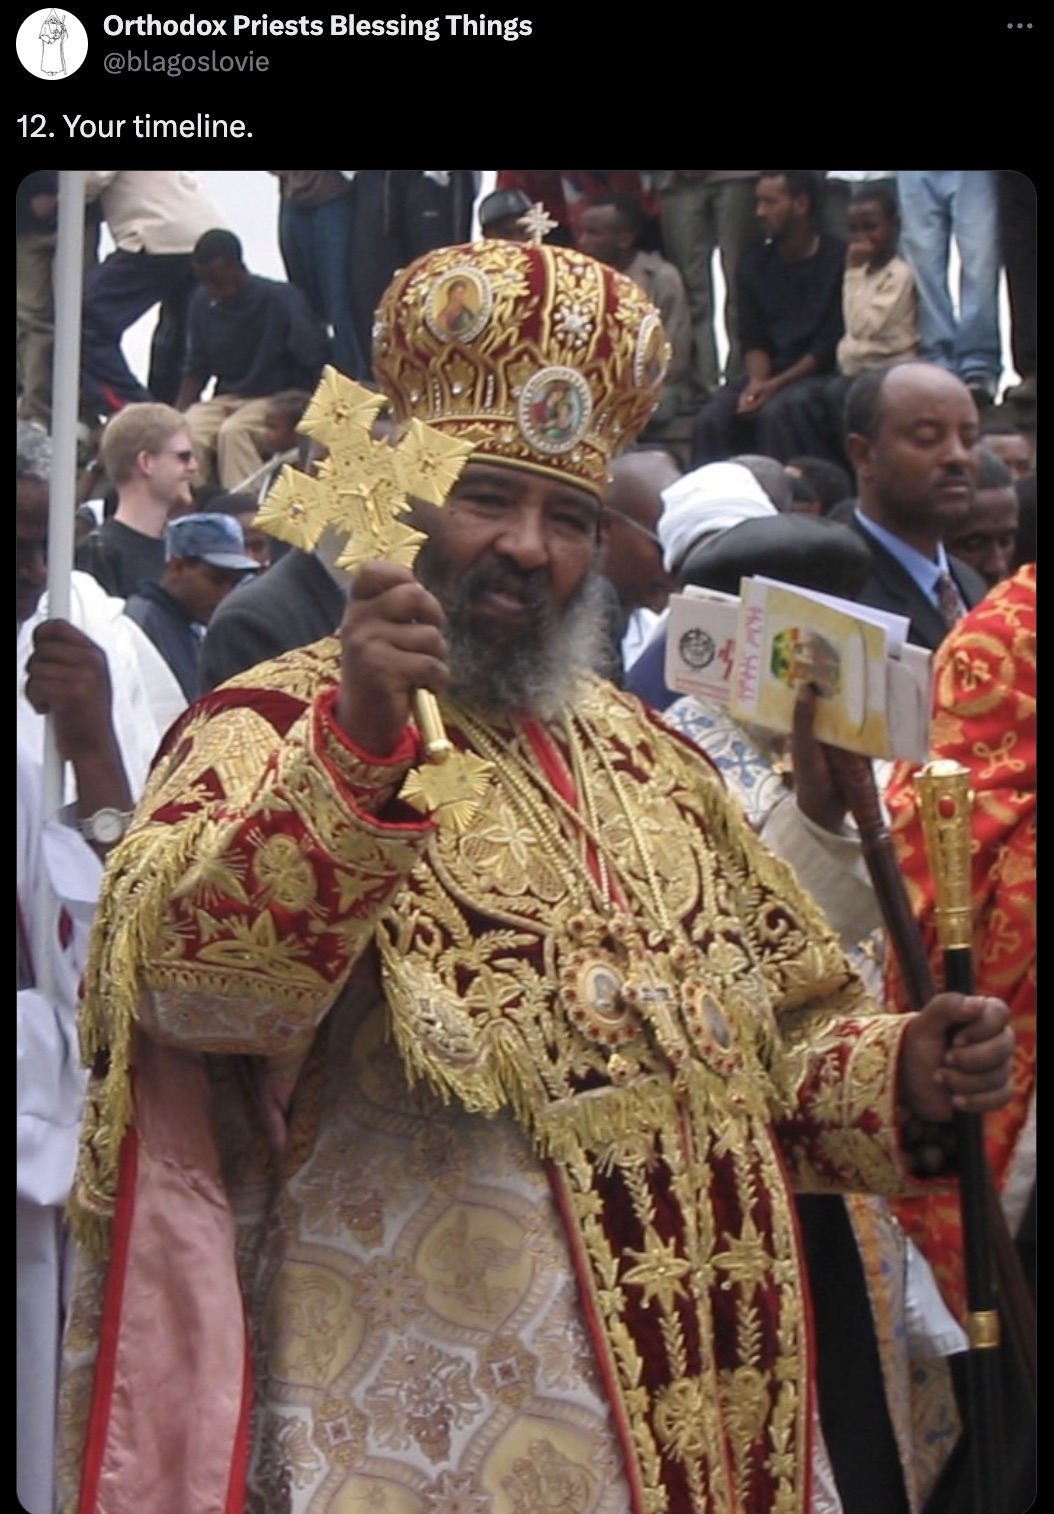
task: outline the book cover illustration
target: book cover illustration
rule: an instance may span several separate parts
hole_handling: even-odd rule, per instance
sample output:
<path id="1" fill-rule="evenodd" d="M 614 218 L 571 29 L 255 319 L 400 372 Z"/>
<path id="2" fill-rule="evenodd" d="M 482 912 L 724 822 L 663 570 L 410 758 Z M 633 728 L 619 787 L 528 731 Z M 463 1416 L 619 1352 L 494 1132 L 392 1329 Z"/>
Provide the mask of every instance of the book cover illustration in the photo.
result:
<path id="1" fill-rule="evenodd" d="M 671 688 L 725 705 L 736 719 L 778 732 L 790 732 L 799 688 L 808 683 L 818 692 L 814 731 L 821 741 L 873 757 L 925 761 L 928 748 L 931 654 L 906 643 L 904 618 L 761 578 L 743 578 L 740 599 L 702 589 L 671 597 L 667 639 L 666 680 Z"/>

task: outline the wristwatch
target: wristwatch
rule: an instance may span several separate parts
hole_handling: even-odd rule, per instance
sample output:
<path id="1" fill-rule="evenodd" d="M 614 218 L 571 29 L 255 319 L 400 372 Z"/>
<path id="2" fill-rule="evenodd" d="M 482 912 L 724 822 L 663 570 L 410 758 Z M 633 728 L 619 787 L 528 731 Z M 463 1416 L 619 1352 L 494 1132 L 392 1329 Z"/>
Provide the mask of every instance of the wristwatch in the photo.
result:
<path id="1" fill-rule="evenodd" d="M 78 830 L 89 842 L 104 846 L 115 845 L 124 835 L 132 818 L 132 812 L 123 812 L 113 807 L 101 807 L 90 816 L 78 822 Z"/>

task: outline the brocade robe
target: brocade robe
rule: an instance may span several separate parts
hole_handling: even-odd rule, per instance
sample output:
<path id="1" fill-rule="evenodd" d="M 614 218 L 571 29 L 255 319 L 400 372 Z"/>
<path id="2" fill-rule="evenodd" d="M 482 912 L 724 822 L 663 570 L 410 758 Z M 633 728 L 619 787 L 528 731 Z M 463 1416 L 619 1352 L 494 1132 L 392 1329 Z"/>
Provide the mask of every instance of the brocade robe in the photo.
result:
<path id="1" fill-rule="evenodd" d="M 448 732 L 493 765 L 468 828 L 437 828 L 396 796 L 419 751 L 413 730 L 383 763 L 357 750 L 334 722 L 338 645 L 332 638 L 252 670 L 195 705 L 170 736 L 133 830 L 113 860 L 89 978 L 83 1032 L 88 1054 L 107 1052 L 81 1164 L 78 1211 L 82 1234 L 110 1235 L 110 1279 L 85 1465 L 106 1514 L 250 1509 L 520 1514 L 805 1514 L 810 1508 L 810 1326 L 789 1187 L 909 1189 L 896 1128 L 897 1066 L 905 1019 L 875 1013 L 817 909 L 756 839 L 701 756 L 607 684 L 587 681 L 560 720 L 496 725 L 444 704 Z M 75 1475 L 100 1306 L 97 1276 L 84 1278 L 69 1341 L 67 1476 Z M 267 1151 L 260 1095 L 294 1086 L 284 1151 Z M 114 1220 L 116 1159 L 125 1131 Z"/>

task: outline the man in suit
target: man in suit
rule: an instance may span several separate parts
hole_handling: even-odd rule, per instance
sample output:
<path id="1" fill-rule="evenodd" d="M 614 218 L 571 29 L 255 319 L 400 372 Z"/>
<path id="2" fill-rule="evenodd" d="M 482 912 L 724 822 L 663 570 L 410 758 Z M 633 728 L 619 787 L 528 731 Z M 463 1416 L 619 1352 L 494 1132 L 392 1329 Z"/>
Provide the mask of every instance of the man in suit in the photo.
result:
<path id="1" fill-rule="evenodd" d="M 955 621 L 985 595 L 986 584 L 972 568 L 945 553 L 943 533 L 966 517 L 973 501 L 979 465 L 979 422 L 975 403 L 964 383 L 941 368 L 924 363 L 905 363 L 859 375 L 848 394 L 846 411 L 847 449 L 858 479 L 858 502 L 850 523 L 872 551 L 872 572 L 857 595 L 859 602 L 909 617 L 909 641 L 935 649 Z"/>

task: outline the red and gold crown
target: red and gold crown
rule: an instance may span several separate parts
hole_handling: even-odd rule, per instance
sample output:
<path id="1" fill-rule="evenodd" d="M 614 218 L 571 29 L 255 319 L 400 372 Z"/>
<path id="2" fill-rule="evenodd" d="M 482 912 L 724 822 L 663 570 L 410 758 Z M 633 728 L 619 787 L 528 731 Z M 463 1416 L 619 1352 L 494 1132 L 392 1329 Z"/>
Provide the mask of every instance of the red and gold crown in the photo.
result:
<path id="1" fill-rule="evenodd" d="M 658 313 L 638 286 L 619 272 L 582 254 L 560 247 L 489 240 L 432 251 L 397 274 L 382 298 L 374 321 L 374 370 L 399 421 L 420 420 L 473 446 L 474 453 L 515 466 L 543 471 L 600 494 L 608 484 L 610 461 L 638 435 L 658 404 L 670 352 Z"/>

